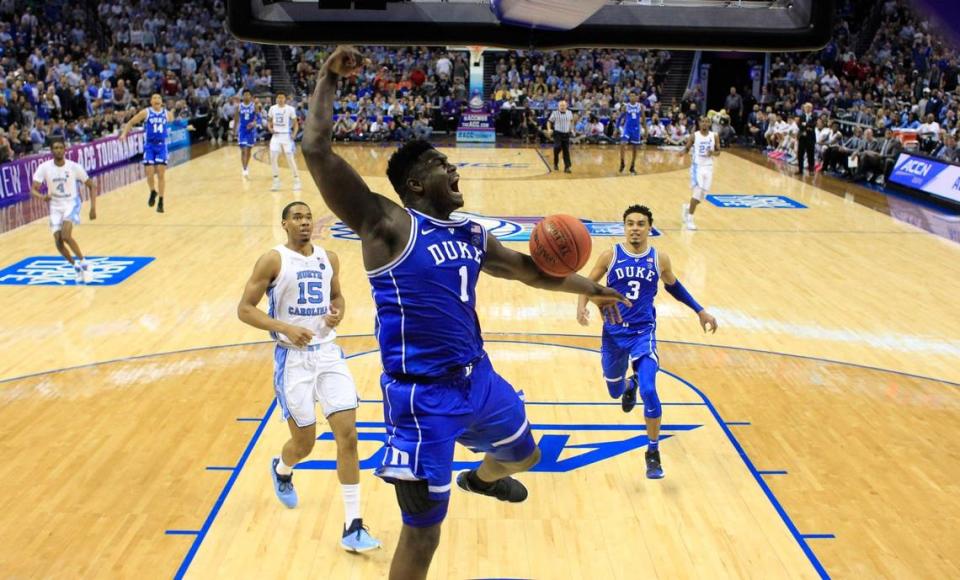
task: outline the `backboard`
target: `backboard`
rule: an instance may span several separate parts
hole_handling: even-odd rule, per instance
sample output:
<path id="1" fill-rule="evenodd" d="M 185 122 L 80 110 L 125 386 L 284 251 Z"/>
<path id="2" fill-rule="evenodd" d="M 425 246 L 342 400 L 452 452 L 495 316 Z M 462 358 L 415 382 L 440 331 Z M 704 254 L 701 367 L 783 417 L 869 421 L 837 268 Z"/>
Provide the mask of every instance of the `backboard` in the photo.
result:
<path id="1" fill-rule="evenodd" d="M 798 51 L 818 49 L 827 43 L 832 32 L 833 0 L 607 0 L 581 24 L 569 30 L 556 30 L 509 24 L 498 17 L 497 0 L 418 0 L 412 1 L 376 0 L 228 0 L 228 28 L 239 39 L 274 44 L 458 45 L 477 45 L 521 49 L 555 49 L 583 47 Z"/>

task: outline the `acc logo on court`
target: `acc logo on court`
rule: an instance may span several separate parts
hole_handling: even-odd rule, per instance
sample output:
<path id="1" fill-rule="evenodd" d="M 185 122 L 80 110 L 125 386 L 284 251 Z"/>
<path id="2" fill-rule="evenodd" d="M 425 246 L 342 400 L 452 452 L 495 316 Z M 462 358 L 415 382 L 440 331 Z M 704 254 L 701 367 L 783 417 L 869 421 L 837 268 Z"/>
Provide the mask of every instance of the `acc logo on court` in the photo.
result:
<path id="1" fill-rule="evenodd" d="M 531 232 L 536 224 L 542 221 L 543 217 L 523 216 L 515 217 L 492 217 L 464 212 L 453 212 L 450 219 L 457 219 L 465 217 L 481 224 L 498 239 L 502 241 L 514 242 L 529 241 Z M 598 222 L 580 218 L 592 237 L 618 237 L 624 235 L 623 222 Z M 340 239 L 359 240 L 358 236 L 348 227 L 341 222 L 336 222 L 331 228 L 333 237 Z M 655 236 L 662 235 L 657 229 L 653 228 L 650 235 Z"/>
<path id="2" fill-rule="evenodd" d="M 707 195 L 707 200 L 716 206 L 723 208 L 777 209 L 805 209 L 806 206 L 786 196 L 772 195 Z"/>
<path id="3" fill-rule="evenodd" d="M 75 280 L 76 276 L 74 268 L 64 258 L 57 256 L 39 256 L 26 259 L 0 270 L 0 285 L 25 285 L 70 286 L 77 285 Z M 119 284 L 153 261 L 154 257 L 95 257 L 87 256 L 93 278 L 87 285 L 105 286 Z"/>
<path id="4" fill-rule="evenodd" d="M 547 431 L 540 437 L 538 445 L 541 451 L 541 461 L 530 471 L 559 473 L 572 471 L 645 447 L 649 442 L 644 427 L 632 425 L 586 424 L 532 424 L 531 431 Z M 363 441 L 376 441 L 382 444 L 373 455 L 360 461 L 360 469 L 368 470 L 377 468 L 382 464 L 386 450 L 385 423 L 369 422 L 357 422 L 358 429 L 376 429 L 375 431 L 363 430 L 358 431 L 358 440 Z M 671 424 L 661 426 L 661 441 L 683 432 L 691 431 L 703 426 L 696 424 Z M 336 470 L 336 459 L 304 461 L 297 465 L 297 469 L 314 470 Z M 617 432 L 626 433 L 628 437 L 607 441 L 589 441 L 589 434 L 606 433 Z M 481 461 L 453 461 L 454 471 L 476 468 Z M 318 437 L 319 441 L 333 441 L 333 433 L 325 432 Z"/>

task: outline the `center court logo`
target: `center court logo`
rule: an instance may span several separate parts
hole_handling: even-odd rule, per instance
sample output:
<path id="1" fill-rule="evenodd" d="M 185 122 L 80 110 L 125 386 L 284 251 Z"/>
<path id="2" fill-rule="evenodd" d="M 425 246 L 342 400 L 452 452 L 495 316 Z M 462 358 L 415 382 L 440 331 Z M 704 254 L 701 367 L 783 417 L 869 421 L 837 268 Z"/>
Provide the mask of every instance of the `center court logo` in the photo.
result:
<path id="1" fill-rule="evenodd" d="M 515 242 L 529 241 L 531 232 L 536 224 L 542 221 L 543 217 L 523 216 L 499 217 L 492 217 L 464 212 L 453 212 L 450 219 L 468 218 L 481 224 L 500 241 Z M 598 222 L 580 218 L 592 237 L 622 237 L 624 233 L 622 222 Z M 331 228 L 333 237 L 338 239 L 359 240 L 359 238 L 351 229 L 341 222 L 336 222 Z M 653 228 L 650 235 L 655 236 L 662 235 L 657 229 Z"/>
<path id="2" fill-rule="evenodd" d="M 27 258 L 0 270 L 0 285 L 53 286 L 77 286 L 75 268 L 61 256 L 38 256 Z M 119 284 L 153 261 L 154 257 L 96 257 L 88 256 L 87 260 L 90 265 L 93 280 L 86 285 L 106 286 Z"/>
<path id="3" fill-rule="evenodd" d="M 541 451 L 541 461 L 530 471 L 557 473 L 570 472 L 647 446 L 648 442 L 644 427 L 634 425 L 586 424 L 531 424 L 532 432 L 542 432 L 538 445 Z M 378 441 L 382 445 L 369 457 L 360 461 L 360 469 L 371 470 L 382 465 L 386 449 L 386 439 L 385 424 L 377 422 L 357 422 L 359 441 Z M 666 424 L 661 426 L 661 441 L 678 434 L 694 430 L 702 426 L 698 424 Z M 336 470 L 336 459 L 323 459 L 302 462 L 296 466 L 301 470 Z M 480 461 L 453 461 L 453 467 L 456 471 L 479 467 Z M 617 432 L 628 436 L 604 441 L 590 441 L 591 435 L 606 434 L 605 438 Z M 332 432 L 325 432 L 318 437 L 319 441 L 334 441 Z M 336 452 L 331 448 L 331 456 Z"/>
<path id="4" fill-rule="evenodd" d="M 716 206 L 723 208 L 775 209 L 805 209 L 806 206 L 786 196 L 774 195 L 712 195 L 707 195 L 707 200 Z"/>

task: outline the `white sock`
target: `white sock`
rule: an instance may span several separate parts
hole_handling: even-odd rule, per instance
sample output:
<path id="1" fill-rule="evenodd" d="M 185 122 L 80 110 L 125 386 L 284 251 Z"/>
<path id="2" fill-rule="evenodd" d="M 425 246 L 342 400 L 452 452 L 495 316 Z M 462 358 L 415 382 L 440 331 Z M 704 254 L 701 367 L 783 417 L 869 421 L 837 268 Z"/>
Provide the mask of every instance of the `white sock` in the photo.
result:
<path id="1" fill-rule="evenodd" d="M 341 484 L 342 496 L 344 505 L 345 521 L 345 527 L 349 527 L 354 520 L 360 518 L 360 484 Z"/>
<path id="2" fill-rule="evenodd" d="M 293 470 L 292 467 L 286 465 L 283 460 L 281 456 L 276 467 L 276 473 L 279 475 L 291 475 Z"/>
<path id="3" fill-rule="evenodd" d="M 289 166 L 293 174 L 293 178 L 295 182 L 300 180 L 299 177 L 295 160 L 293 153 L 286 153 L 286 158 Z"/>
<path id="4" fill-rule="evenodd" d="M 275 151 L 270 151 L 270 158 L 273 175 L 274 179 L 279 179 L 279 168 L 278 164 L 279 152 Z"/>

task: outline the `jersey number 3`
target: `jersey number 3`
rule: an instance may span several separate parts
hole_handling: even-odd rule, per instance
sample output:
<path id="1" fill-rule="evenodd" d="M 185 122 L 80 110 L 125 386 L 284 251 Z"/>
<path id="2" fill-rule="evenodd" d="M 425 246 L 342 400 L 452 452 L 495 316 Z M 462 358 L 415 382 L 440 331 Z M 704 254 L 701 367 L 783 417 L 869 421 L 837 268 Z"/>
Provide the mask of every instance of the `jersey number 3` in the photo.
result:
<path id="1" fill-rule="evenodd" d="M 309 303 L 314 304 L 318 304 L 322 302 L 322 281 L 311 281 L 307 282 L 299 282 L 299 295 L 298 304 L 304 304 Z"/>
<path id="2" fill-rule="evenodd" d="M 625 297 L 630 300 L 634 300 L 639 297 L 640 289 L 641 285 L 639 281 L 633 280 L 628 282 L 630 289 L 629 293 Z"/>

